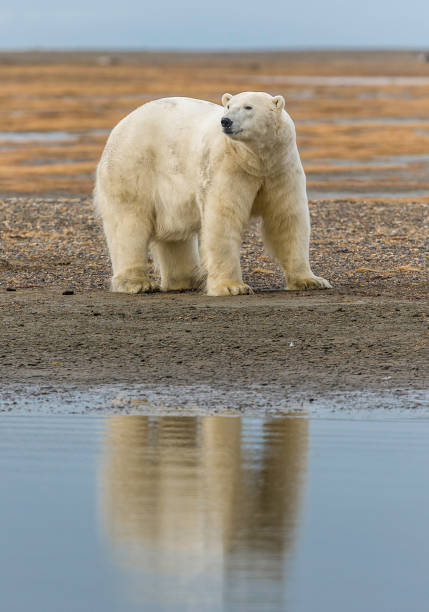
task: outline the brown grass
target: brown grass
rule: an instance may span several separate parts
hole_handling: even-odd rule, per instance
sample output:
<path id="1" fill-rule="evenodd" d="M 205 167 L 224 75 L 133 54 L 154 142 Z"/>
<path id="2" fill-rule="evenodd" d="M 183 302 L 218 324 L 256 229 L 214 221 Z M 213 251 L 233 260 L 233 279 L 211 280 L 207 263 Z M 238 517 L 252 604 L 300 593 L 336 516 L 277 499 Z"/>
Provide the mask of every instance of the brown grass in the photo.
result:
<path id="1" fill-rule="evenodd" d="M 0 137 L 0 194 L 88 194 L 92 191 L 94 170 L 109 130 L 133 108 L 154 98 L 172 95 L 184 95 L 219 102 L 222 92 L 263 89 L 286 96 L 288 110 L 296 122 L 299 146 L 307 174 L 310 192 L 324 193 L 346 191 L 355 195 L 381 191 L 392 197 L 406 197 L 406 191 L 429 191 L 428 161 L 400 161 L 396 156 L 429 155 L 429 85 L 368 84 L 356 86 L 313 85 L 303 82 L 280 84 L 278 77 L 309 76 L 378 76 L 429 77 L 429 64 L 419 62 L 416 53 L 326 53 L 235 54 L 116 54 L 110 66 L 99 65 L 97 53 L 33 54 L 0 54 L 0 132 L 69 132 L 75 135 L 75 140 L 36 142 L 8 142 L 6 137 Z M 424 194 L 415 194 L 414 199 L 428 201 Z M 374 160 L 385 159 L 384 166 L 375 165 Z M 393 118 L 397 123 L 382 123 Z M 401 123 L 406 118 L 413 122 Z"/>

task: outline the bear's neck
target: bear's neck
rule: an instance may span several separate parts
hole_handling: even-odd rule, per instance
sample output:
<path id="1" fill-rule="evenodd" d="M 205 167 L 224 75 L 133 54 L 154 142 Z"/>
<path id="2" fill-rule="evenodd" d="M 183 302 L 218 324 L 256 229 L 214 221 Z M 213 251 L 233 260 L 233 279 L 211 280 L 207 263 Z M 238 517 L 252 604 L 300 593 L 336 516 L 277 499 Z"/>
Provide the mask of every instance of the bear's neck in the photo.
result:
<path id="1" fill-rule="evenodd" d="M 268 147 L 240 141 L 235 141 L 228 139 L 227 142 L 228 148 L 232 156 L 241 169 L 253 176 L 262 178 L 282 173 L 285 167 L 285 164 L 294 152 L 296 147 L 294 142 L 292 147 L 282 139 Z"/>

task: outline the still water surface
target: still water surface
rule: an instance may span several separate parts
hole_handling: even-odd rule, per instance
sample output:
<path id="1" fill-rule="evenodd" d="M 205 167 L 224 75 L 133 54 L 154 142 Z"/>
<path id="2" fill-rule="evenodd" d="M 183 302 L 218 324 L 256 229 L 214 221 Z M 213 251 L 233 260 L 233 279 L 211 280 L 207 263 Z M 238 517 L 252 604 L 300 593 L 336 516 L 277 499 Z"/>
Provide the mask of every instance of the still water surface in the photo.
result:
<path id="1" fill-rule="evenodd" d="M 174 417 L 116 416 L 103 418 L 2 416 L 0 420 L 0 467 L 2 490 L 0 509 L 0 591 L 3 610 L 10 612 L 93 612 L 175 611 L 341 612 L 425 610 L 429 599 L 429 420 L 378 421 L 313 420 L 289 417 Z"/>

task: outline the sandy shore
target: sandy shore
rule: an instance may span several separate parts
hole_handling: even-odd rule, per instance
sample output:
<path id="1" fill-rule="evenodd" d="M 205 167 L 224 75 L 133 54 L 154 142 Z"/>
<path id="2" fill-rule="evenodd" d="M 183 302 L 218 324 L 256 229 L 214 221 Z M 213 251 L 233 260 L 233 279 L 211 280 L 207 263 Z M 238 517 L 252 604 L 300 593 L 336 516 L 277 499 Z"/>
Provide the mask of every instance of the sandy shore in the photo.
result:
<path id="1" fill-rule="evenodd" d="M 393 393 L 399 393 L 400 405 L 421 406 L 408 400 L 414 396 L 410 392 L 427 388 L 427 331 L 426 304 L 422 301 L 375 296 L 367 297 L 336 290 L 328 292 L 266 292 L 238 298 L 210 298 L 192 293 L 138 296 L 112 294 L 102 291 L 88 291 L 73 295 L 62 295 L 61 291 L 29 289 L 0 293 L 0 306 L 3 324 L 1 360 L 2 409 L 6 410 L 30 388 L 33 396 L 87 391 L 90 397 L 99 386 L 107 407 L 128 388 L 132 397 L 164 398 L 169 406 L 198 405 L 199 395 L 204 406 L 225 405 L 234 394 L 238 405 L 252 407 L 253 397 L 259 405 L 263 396 L 268 407 L 296 407 L 340 393 L 372 392 L 381 397 L 385 394 L 387 408 Z M 201 394 L 201 388 L 213 389 L 212 405 L 209 396 Z M 90 401 L 78 400 L 90 410 Z"/>

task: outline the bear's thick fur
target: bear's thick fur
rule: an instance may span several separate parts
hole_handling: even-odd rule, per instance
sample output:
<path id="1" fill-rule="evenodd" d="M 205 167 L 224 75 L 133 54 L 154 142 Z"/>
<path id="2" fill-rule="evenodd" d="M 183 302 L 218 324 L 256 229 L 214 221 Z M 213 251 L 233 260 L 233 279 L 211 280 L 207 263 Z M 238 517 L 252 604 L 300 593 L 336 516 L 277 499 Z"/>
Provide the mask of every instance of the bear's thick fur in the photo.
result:
<path id="1" fill-rule="evenodd" d="M 102 218 L 113 267 L 112 290 L 122 292 L 135 293 L 154 290 L 154 286 L 147 273 L 147 254 L 150 246 L 161 275 L 161 291 L 194 288 L 205 278 L 207 294 L 212 296 L 251 293 L 251 288 L 242 281 L 240 262 L 241 234 L 251 216 L 261 217 L 265 244 L 284 269 L 288 289 L 330 288 L 328 281 L 313 274 L 309 262 L 309 243 L 310 227 L 305 176 L 297 149 L 294 124 L 285 110 L 283 97 L 260 92 L 245 92 L 237 95 L 223 94 L 223 107 L 204 101 L 178 97 L 152 101 L 130 113 L 111 132 L 97 170 L 95 201 Z"/>

